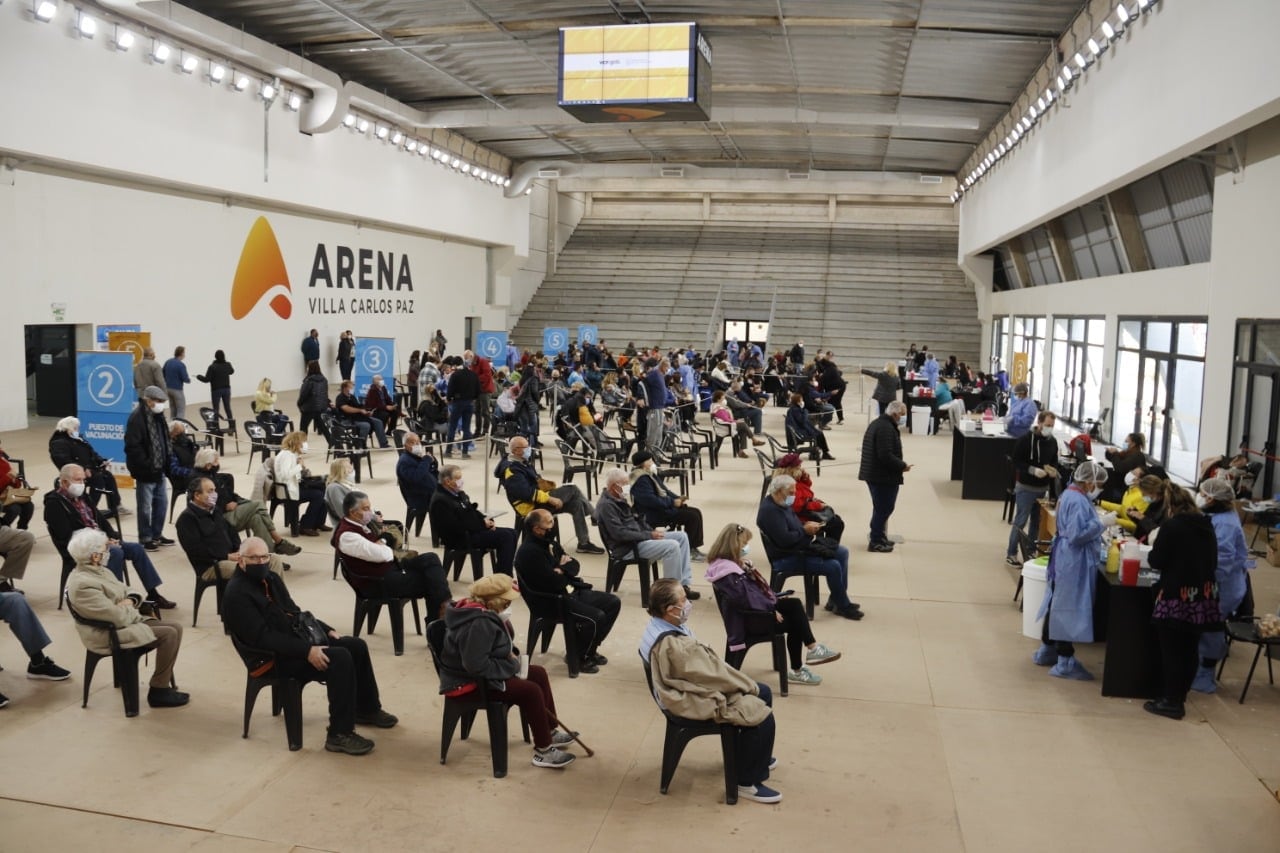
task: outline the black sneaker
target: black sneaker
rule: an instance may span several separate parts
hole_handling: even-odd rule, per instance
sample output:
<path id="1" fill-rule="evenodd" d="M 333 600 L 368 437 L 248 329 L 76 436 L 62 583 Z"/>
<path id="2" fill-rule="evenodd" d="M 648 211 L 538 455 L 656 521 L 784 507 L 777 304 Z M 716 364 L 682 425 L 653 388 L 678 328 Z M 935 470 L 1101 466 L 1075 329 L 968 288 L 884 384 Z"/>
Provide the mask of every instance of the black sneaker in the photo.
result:
<path id="1" fill-rule="evenodd" d="M 10 700 L 4 695 L 0 693 L 0 708 L 4 708 L 9 704 Z"/>
<path id="2" fill-rule="evenodd" d="M 599 666 L 591 659 L 585 658 L 578 665 L 578 673 L 595 674 L 599 672 Z"/>
<path id="3" fill-rule="evenodd" d="M 168 538 L 164 536 L 159 536 L 153 541 L 159 545 L 166 546 L 176 544 L 176 540 Z"/>
<path id="4" fill-rule="evenodd" d="M 701 594 L 687 586 L 683 586 L 688 601 L 695 601 L 701 599 Z"/>
<path id="5" fill-rule="evenodd" d="M 60 667 L 50 658 L 45 656 L 39 664 L 33 663 L 27 667 L 27 678 L 35 680 L 41 680 L 60 681 L 69 678 L 71 674 L 68 670 Z"/>
<path id="6" fill-rule="evenodd" d="M 152 688 L 148 691 L 147 702 L 150 707 L 156 708 L 181 707 L 189 703 L 189 694 L 170 688 Z"/>
<path id="7" fill-rule="evenodd" d="M 157 552 L 160 548 L 160 542 L 152 540 L 141 544 L 147 552 Z"/>
<path id="8" fill-rule="evenodd" d="M 355 719 L 357 724 L 362 725 L 369 725 L 385 729 L 393 728 L 398 722 L 398 717 L 380 709 L 375 712 L 367 714 L 357 714 Z"/>
<path id="9" fill-rule="evenodd" d="M 862 619 L 864 615 L 862 611 L 856 607 L 850 606 L 835 611 L 837 615 L 850 620 L 857 621 Z"/>
<path id="10" fill-rule="evenodd" d="M 7 578 L 0 579 L 0 592 L 16 592 L 23 595 L 22 591 L 15 588 L 11 580 Z"/>
<path id="11" fill-rule="evenodd" d="M 894 551 L 894 543 L 886 541 L 884 542 L 877 542 L 869 544 L 868 549 L 869 552 L 887 553 Z"/>
<path id="12" fill-rule="evenodd" d="M 597 653 L 588 657 L 598 666 L 604 666 L 608 664 L 608 659 L 603 655 Z"/>
<path id="13" fill-rule="evenodd" d="M 274 545 L 274 552 L 283 555 L 295 555 L 301 552 L 301 548 L 295 544 L 286 539 L 282 539 Z"/>
<path id="14" fill-rule="evenodd" d="M 576 553 L 589 554 L 601 554 L 605 553 L 604 549 L 588 541 L 579 543 L 576 549 Z"/>
<path id="15" fill-rule="evenodd" d="M 342 733 L 335 733 L 329 732 L 325 742 L 325 750 L 332 752 L 339 752 L 351 755 L 363 755 L 372 751 L 375 745 L 374 741 L 363 737 L 354 732 Z"/>

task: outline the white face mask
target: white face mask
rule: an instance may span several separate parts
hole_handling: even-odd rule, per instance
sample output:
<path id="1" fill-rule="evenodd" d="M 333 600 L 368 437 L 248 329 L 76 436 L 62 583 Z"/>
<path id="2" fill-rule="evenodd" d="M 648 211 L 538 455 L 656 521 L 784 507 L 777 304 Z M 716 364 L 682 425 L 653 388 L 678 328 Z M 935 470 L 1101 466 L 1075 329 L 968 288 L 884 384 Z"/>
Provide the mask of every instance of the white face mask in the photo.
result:
<path id="1" fill-rule="evenodd" d="M 77 430 L 72 430 L 69 434 L 72 439 L 80 439 L 80 432 Z"/>
<path id="2" fill-rule="evenodd" d="M 454 481 L 454 491 L 461 491 L 463 486 L 463 481 L 461 477 L 460 477 Z"/>
<path id="3" fill-rule="evenodd" d="M 156 402 L 151 404 L 150 408 L 153 413 L 159 414 L 164 412 L 167 407 L 167 403 L 160 402 Z"/>
<path id="4" fill-rule="evenodd" d="M 426 450 L 425 446 L 421 444 L 415 444 L 410 451 L 412 455 L 419 457 L 425 456 Z"/>
<path id="5" fill-rule="evenodd" d="M 747 545 L 743 545 L 740 552 L 743 557 L 747 556 L 750 552 L 750 547 L 748 543 Z"/>
<path id="6" fill-rule="evenodd" d="M 384 383 L 383 380 L 374 380 L 373 384 L 377 387 L 382 387 Z"/>
<path id="7" fill-rule="evenodd" d="M 682 606 L 678 624 L 683 625 L 687 623 L 691 615 L 693 607 L 693 602 L 686 600 Z"/>
<path id="8" fill-rule="evenodd" d="M 1132 486 L 1138 481 L 1138 477 L 1135 472 L 1130 472 L 1125 475 L 1124 481 L 1127 486 Z"/>
<path id="9" fill-rule="evenodd" d="M 497 614 L 500 619 L 505 622 L 509 622 L 511 618 L 511 612 L 509 608 Z"/>
<path id="10" fill-rule="evenodd" d="M 1091 500 L 1095 500 L 1099 497 L 1103 490 L 1101 486 L 1099 486 L 1094 488 L 1088 492 L 1088 496 Z"/>
<path id="11" fill-rule="evenodd" d="M 309 450 L 309 443 L 304 441 L 301 446 L 300 451 L 301 454 L 306 454 Z"/>
<path id="12" fill-rule="evenodd" d="M 656 468 L 656 464 L 652 459 L 646 462 L 644 467 L 646 471 L 653 472 Z"/>
<path id="13" fill-rule="evenodd" d="M 623 485 L 621 488 L 621 499 L 625 501 L 630 499 L 631 491 L 630 485 Z"/>
<path id="14" fill-rule="evenodd" d="M 84 494 L 86 486 L 84 482 L 76 482 L 74 483 L 69 483 L 67 487 L 68 493 L 74 497 L 79 497 Z"/>
<path id="15" fill-rule="evenodd" d="M 1195 495 L 1195 503 L 1198 509 L 1204 510 L 1210 503 L 1210 499 L 1200 492 Z"/>
<path id="16" fill-rule="evenodd" d="M 209 508 L 213 508 L 217 506 L 218 496 L 217 492 L 216 491 L 209 493 L 206 497 L 206 503 Z"/>

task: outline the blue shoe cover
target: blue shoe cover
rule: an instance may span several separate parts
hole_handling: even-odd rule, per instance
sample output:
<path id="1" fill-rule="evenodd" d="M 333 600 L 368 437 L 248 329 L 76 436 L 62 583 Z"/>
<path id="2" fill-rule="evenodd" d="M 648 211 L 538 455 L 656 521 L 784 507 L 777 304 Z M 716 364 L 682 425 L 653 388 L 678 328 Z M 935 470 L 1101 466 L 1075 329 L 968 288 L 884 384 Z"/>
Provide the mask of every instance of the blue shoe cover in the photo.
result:
<path id="1" fill-rule="evenodd" d="M 1033 662 L 1039 666 L 1051 666 L 1056 663 L 1058 657 L 1057 652 L 1055 647 L 1043 643 L 1033 655 Z"/>
<path id="2" fill-rule="evenodd" d="M 1200 693 L 1211 694 L 1216 692 L 1216 680 L 1214 676 L 1214 667 L 1208 667 L 1200 666 L 1190 688 Z"/>
<path id="3" fill-rule="evenodd" d="M 1071 680 L 1090 681 L 1095 677 L 1090 673 L 1073 657 L 1059 657 L 1057 662 L 1049 671 L 1052 676 Z"/>

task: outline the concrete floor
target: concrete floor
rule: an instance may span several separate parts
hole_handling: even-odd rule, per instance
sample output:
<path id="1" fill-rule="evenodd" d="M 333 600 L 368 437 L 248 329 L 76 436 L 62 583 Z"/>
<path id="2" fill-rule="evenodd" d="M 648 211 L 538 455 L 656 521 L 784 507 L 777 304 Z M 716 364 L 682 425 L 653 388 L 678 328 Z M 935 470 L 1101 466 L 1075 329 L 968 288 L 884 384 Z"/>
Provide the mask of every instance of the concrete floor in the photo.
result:
<path id="1" fill-rule="evenodd" d="M 87 710 L 80 708 L 83 651 L 68 615 L 55 609 L 60 562 L 36 514 L 37 548 L 22 586 L 53 639 L 49 654 L 76 674 L 66 683 L 33 682 L 23 678 L 24 654 L 7 633 L 0 636 L 0 690 L 13 701 L 0 715 L 0 850 L 327 851 L 470 850 L 501 843 L 531 850 L 620 851 L 658 845 L 694 850 L 775 850 L 789 842 L 812 850 L 972 851 L 1203 850 L 1274 851 L 1280 843 L 1280 691 L 1260 672 L 1243 707 L 1236 702 L 1250 657 L 1239 652 L 1229 660 L 1218 695 L 1193 695 L 1184 722 L 1144 714 L 1139 701 L 1103 698 L 1098 683 L 1060 682 L 1030 662 L 1036 642 L 1022 636 L 998 503 L 959 500 L 959 484 L 949 481 L 950 437 L 903 436 L 910 472 L 890 529 L 907 540 L 890 555 L 860 549 L 871 502 L 855 474 L 865 413 L 828 432 L 838 463 L 825 463 L 815 490 L 848 520 L 852 594 L 868 615 L 856 624 L 819 612 L 814 634 L 845 657 L 818 670 L 825 682 L 776 699 L 778 768 L 770 781 L 786 796 L 778 806 L 724 805 L 717 742 L 703 737 L 689 746 L 666 797 L 658 792 L 664 722 L 646 691 L 635 648 L 645 620 L 633 569 L 622 587 L 623 613 L 603 650 L 612 662 L 599 674 L 567 679 L 559 634 L 545 657 L 561 714 L 597 752 L 560 772 L 531 767 L 529 747 L 512 737 L 508 778 L 492 779 L 483 725 L 470 742 L 454 741 L 447 766 L 438 764 L 441 706 L 425 643 L 413 634 L 397 659 L 385 626 L 369 639 L 385 707 L 402 718 L 396 729 L 372 732 L 378 748 L 361 759 L 324 752 L 325 692 L 315 685 L 304 692 L 304 749 L 287 751 L 282 718 L 272 719 L 262 696 L 247 741 L 240 737 L 244 671 L 206 598 L 199 628 L 191 629 L 192 572 L 176 545 L 155 560 L 187 631 L 176 676 L 193 701 L 183 710 L 149 710 L 126 720 L 107 667 L 98 670 Z M 758 463 L 725 454 L 721 467 L 691 489 L 712 537 L 727 522 L 753 524 L 760 481 Z M 287 580 L 295 600 L 337 626 L 351 624 L 351 590 L 331 578 L 331 551 L 324 539 L 304 539 Z M 54 473 L 45 451 L 51 423 L 3 436 L 5 450 L 26 460 L 32 483 L 50 483 Z M 377 457 L 365 485 L 389 518 L 402 512 L 390 455 Z M 707 594 L 696 606 L 690 623 L 700 638 L 721 649 L 724 631 L 698 564 L 695 584 Z M 486 490 L 493 510 L 506 506 L 492 491 L 491 464 L 479 456 L 464 464 L 466 488 L 477 500 Z M 1259 613 L 1280 605 L 1280 571 L 1261 561 L 1254 577 Z M 753 677 L 776 684 L 765 650 L 755 650 L 744 666 Z M 247 491 L 246 455 L 229 452 L 225 464 Z M 587 556 L 583 574 L 602 586 L 605 559 Z M 1084 664 L 1100 675 L 1104 649 L 1081 646 Z M 781 410 L 770 409 L 765 426 L 781 434 Z M 527 613 L 517 601 L 514 623 L 523 638 Z"/>

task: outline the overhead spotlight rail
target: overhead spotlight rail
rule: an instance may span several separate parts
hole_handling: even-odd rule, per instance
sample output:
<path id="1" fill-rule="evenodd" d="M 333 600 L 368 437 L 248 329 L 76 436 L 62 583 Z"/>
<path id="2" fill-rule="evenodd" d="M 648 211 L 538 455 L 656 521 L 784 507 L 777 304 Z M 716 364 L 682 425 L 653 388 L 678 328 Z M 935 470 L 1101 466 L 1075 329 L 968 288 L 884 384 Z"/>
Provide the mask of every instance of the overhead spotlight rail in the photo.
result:
<path id="1" fill-rule="evenodd" d="M 298 113 L 311 95 L 303 89 L 283 84 L 278 77 L 224 59 L 199 46 L 187 44 L 165 33 L 155 32 L 135 21 L 103 11 L 86 9 L 65 0 L 29 0 L 31 21 L 48 25 L 60 19 L 70 20 L 71 33 L 84 40 L 92 40 L 101 31 L 116 51 L 127 54 L 137 46 L 146 51 L 146 59 L 155 66 L 171 68 L 180 75 L 188 75 L 211 86 L 224 86 L 232 93 L 248 93 L 270 109 L 278 100 L 288 112 Z M 342 121 L 342 127 L 357 135 L 366 136 L 393 149 L 494 187 L 505 188 L 511 184 L 509 161 L 499 155 L 444 129 L 431 129 L 423 139 L 415 130 L 403 128 L 378 117 L 351 110 Z"/>
<path id="2" fill-rule="evenodd" d="M 965 177 L 957 179 L 957 189 L 951 194 L 951 202 L 956 203 L 1005 157 L 1009 155 L 1086 73 L 1099 67 L 1098 59 L 1128 33 L 1140 17 L 1152 11 L 1162 0 L 1121 0 L 1112 7 L 1109 0 L 1100 0 L 1083 9 L 1063 39 L 1071 38 L 1071 46 L 1056 44 L 1024 93 L 971 157 Z M 1097 26 L 1092 26 L 1094 8 L 1101 3 L 1105 12 Z"/>

